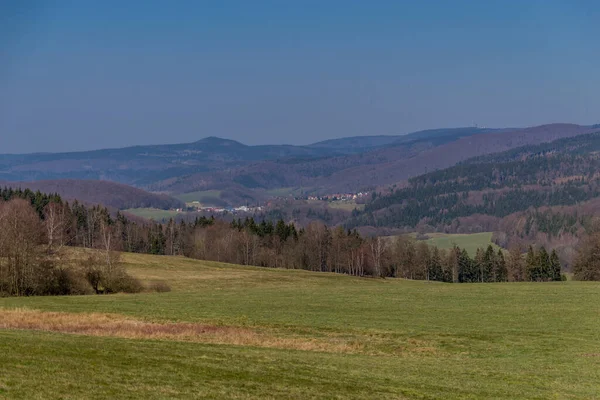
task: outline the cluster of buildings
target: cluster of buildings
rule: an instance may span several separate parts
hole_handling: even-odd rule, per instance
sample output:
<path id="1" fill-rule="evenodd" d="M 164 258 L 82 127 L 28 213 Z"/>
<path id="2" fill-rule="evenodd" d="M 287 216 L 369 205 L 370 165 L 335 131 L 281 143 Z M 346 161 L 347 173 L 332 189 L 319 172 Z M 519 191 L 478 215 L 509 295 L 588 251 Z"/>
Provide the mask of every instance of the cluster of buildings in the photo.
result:
<path id="1" fill-rule="evenodd" d="M 357 193 L 343 193 L 331 194 L 320 196 L 309 196 L 305 199 L 311 200 L 332 201 L 352 201 L 357 199 L 368 195 L 370 193 L 364 192 L 359 192 Z"/>
<path id="2" fill-rule="evenodd" d="M 198 201 L 194 201 L 191 208 L 192 208 L 199 212 L 206 212 L 218 214 L 227 213 L 237 214 L 238 213 L 250 213 L 259 212 L 263 210 L 263 206 L 250 206 L 226 207 L 202 206 Z M 180 212 L 180 209 L 176 210 Z"/>

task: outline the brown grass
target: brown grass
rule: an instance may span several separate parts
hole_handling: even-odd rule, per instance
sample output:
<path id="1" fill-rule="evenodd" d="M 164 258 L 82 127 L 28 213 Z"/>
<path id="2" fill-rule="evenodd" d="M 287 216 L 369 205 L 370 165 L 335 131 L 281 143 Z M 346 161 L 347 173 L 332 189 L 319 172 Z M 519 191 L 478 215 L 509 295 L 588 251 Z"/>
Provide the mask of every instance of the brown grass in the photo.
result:
<path id="1" fill-rule="evenodd" d="M 352 353 L 360 351 L 361 346 L 336 338 L 325 340 L 291 337 L 293 338 L 278 337 L 270 333 L 260 332 L 248 328 L 187 323 L 159 323 L 142 321 L 115 314 L 46 312 L 20 308 L 22 309 L 0 309 L 0 329 L 13 329 L 46 331 L 95 336 L 106 336 L 133 339 L 149 339 L 187 341 L 216 344 L 225 344 L 247 346 L 342 353 Z"/>

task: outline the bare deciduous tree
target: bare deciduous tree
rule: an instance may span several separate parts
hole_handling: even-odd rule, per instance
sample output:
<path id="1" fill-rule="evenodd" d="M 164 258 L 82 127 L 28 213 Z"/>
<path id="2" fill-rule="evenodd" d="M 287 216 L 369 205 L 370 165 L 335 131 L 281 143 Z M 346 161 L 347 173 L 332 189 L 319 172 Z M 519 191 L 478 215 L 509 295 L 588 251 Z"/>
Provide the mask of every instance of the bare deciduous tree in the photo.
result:
<path id="1" fill-rule="evenodd" d="M 36 290 L 36 268 L 38 267 L 39 255 L 38 247 L 42 242 L 42 229 L 41 222 L 37 214 L 28 201 L 20 199 L 15 199 L 1 205 L 0 210 L 0 258 L 0 281 L 4 282 L 5 287 L 1 289 L 11 294 L 19 296 L 23 295 L 34 294 Z"/>
<path id="2" fill-rule="evenodd" d="M 371 258 L 373 263 L 374 273 L 375 276 L 380 277 L 382 276 L 382 264 L 385 252 L 387 248 L 387 241 L 380 236 L 372 238 L 368 241 L 370 252 Z"/>
<path id="3" fill-rule="evenodd" d="M 64 234 L 67 223 L 66 211 L 64 205 L 57 203 L 49 203 L 44 209 L 44 224 L 48 245 L 48 251 L 51 252 L 59 250 L 64 244 Z"/>

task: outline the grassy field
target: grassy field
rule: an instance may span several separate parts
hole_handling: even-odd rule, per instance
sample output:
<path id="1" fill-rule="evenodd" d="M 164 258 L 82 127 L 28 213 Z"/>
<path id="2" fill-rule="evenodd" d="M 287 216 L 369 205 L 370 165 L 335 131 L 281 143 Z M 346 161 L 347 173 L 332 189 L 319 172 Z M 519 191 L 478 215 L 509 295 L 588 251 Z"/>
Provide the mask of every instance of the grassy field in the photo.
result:
<path id="1" fill-rule="evenodd" d="M 329 207 L 335 209 L 339 209 L 351 212 L 355 209 L 361 210 L 364 209 L 365 205 L 363 204 L 358 204 L 357 205 L 355 201 L 333 201 L 327 203 Z"/>
<path id="2" fill-rule="evenodd" d="M 207 190 L 203 191 L 199 191 L 181 194 L 174 197 L 186 203 L 191 203 L 197 201 L 206 206 L 212 206 L 215 201 L 219 201 L 222 191 L 218 190 Z"/>
<path id="3" fill-rule="evenodd" d="M 234 266 L 182 258 L 126 254 L 124 260 L 129 271 L 147 283 L 165 281 L 172 287 L 172 292 L 105 296 L 0 298 L 0 398 L 132 398 L 289 398 L 490 399 L 596 399 L 600 392 L 600 283 L 565 282 L 538 284 L 449 284 L 383 279 L 356 278 L 331 274 Z"/>
<path id="4" fill-rule="evenodd" d="M 164 210 L 152 208 L 135 208 L 131 209 L 124 210 L 124 211 L 133 215 L 145 218 L 152 219 L 159 221 L 177 216 L 179 213 L 174 210 Z"/>
<path id="5" fill-rule="evenodd" d="M 265 193 L 271 196 L 278 197 L 290 197 L 296 195 L 301 194 L 303 190 L 300 188 L 295 188 L 291 187 L 289 188 L 281 188 L 271 189 L 265 190 Z"/>
<path id="6" fill-rule="evenodd" d="M 482 232 L 484 233 L 466 234 L 454 234 L 432 233 L 427 234 L 430 238 L 426 243 L 436 246 L 441 249 L 451 249 L 456 245 L 467 250 L 471 256 L 475 255 L 477 248 L 486 248 L 491 244 L 497 251 L 500 247 L 491 242 L 492 236 L 492 232 Z"/>

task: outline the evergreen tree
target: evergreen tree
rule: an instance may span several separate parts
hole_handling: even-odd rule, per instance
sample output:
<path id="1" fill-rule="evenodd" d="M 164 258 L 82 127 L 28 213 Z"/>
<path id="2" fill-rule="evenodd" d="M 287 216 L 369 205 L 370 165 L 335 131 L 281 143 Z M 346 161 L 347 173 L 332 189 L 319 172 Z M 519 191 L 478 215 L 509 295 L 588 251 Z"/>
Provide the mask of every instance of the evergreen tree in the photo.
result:
<path id="1" fill-rule="evenodd" d="M 555 250 L 553 250 L 550 257 L 550 261 L 551 279 L 554 281 L 561 281 L 561 264 L 558 255 Z"/>
<path id="2" fill-rule="evenodd" d="M 527 280 L 530 281 L 537 281 L 539 277 L 538 270 L 538 258 L 535 251 L 530 245 L 526 257 L 525 264 L 526 262 Z"/>
<path id="3" fill-rule="evenodd" d="M 537 256 L 538 260 L 538 280 L 542 281 L 546 281 L 550 280 L 552 275 L 550 263 L 550 259 L 549 255 L 544 246 L 542 246 L 539 251 Z"/>
<path id="4" fill-rule="evenodd" d="M 508 279 L 508 273 L 506 259 L 505 261 L 503 250 L 499 249 L 496 255 L 495 262 L 494 274 L 496 282 L 506 282 Z"/>
<path id="5" fill-rule="evenodd" d="M 275 227 L 275 235 L 278 236 L 281 242 L 285 242 L 290 234 L 289 226 L 285 224 L 285 222 L 281 219 L 279 219 L 276 224 Z"/>
<path id="6" fill-rule="evenodd" d="M 483 282 L 484 271 L 485 267 L 485 251 L 481 248 L 476 249 L 476 254 L 472 264 L 473 270 L 473 274 L 472 278 L 474 281 Z"/>
<path id="7" fill-rule="evenodd" d="M 463 282 L 467 283 L 472 282 L 478 282 L 478 275 L 477 266 L 470 257 L 468 253 L 465 249 L 461 249 L 458 261 L 459 278 L 459 282 Z"/>
<path id="8" fill-rule="evenodd" d="M 482 271 L 481 282 L 495 282 L 494 271 L 494 266 L 496 262 L 496 255 L 493 248 L 491 244 L 489 244 L 484 254 L 483 266 Z"/>
<path id="9" fill-rule="evenodd" d="M 442 262 L 440 254 L 438 247 L 434 246 L 429 259 L 429 263 L 428 267 L 429 269 L 428 274 L 429 280 L 440 281 L 444 281 L 444 275 L 442 269 Z"/>

